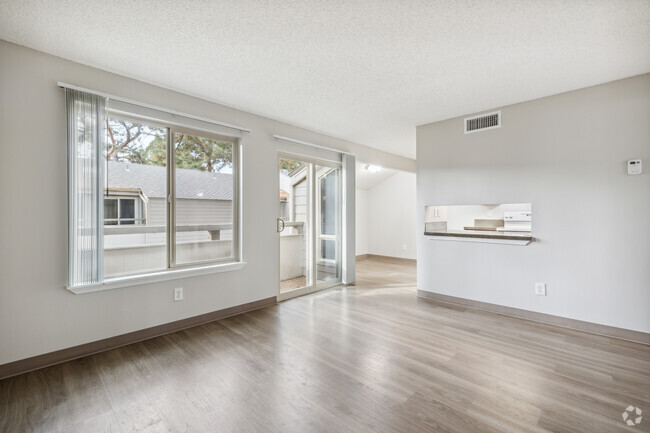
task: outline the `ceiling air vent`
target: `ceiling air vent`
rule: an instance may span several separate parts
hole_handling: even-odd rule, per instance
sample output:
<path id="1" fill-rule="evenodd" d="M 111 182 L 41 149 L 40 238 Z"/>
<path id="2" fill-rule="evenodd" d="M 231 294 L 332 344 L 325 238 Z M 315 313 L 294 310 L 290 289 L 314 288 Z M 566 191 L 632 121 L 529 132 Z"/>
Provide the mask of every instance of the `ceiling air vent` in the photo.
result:
<path id="1" fill-rule="evenodd" d="M 496 111 L 498 112 L 494 112 L 481 115 L 464 119 L 464 133 L 466 134 L 490 129 L 499 128 L 501 127 L 501 111 Z"/>

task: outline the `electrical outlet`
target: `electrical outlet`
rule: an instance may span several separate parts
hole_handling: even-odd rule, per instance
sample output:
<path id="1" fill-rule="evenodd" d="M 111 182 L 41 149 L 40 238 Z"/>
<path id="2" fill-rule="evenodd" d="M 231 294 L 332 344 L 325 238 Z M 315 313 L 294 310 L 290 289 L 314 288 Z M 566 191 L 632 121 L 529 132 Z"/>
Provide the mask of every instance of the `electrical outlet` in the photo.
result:
<path id="1" fill-rule="evenodd" d="M 173 293 L 173 300 L 176 301 L 181 301 L 184 299 L 183 288 L 181 287 L 179 288 L 174 288 Z"/>
<path id="2" fill-rule="evenodd" d="M 546 283 L 535 282 L 535 294 L 539 296 L 546 296 Z"/>
<path id="3" fill-rule="evenodd" d="M 407 244 L 403 244 L 402 248 L 405 252 L 407 249 Z"/>

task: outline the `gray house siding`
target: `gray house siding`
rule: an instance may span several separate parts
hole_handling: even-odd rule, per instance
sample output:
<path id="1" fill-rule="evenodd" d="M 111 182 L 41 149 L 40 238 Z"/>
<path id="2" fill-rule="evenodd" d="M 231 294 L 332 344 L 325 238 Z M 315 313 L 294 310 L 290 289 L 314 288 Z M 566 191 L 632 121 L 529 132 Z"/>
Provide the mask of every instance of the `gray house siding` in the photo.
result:
<path id="1" fill-rule="evenodd" d="M 196 200 L 180 199 L 176 201 L 176 225 L 183 225 L 212 224 L 228 224 L 232 223 L 232 202 L 220 200 Z M 177 234 L 177 242 L 203 241 L 211 239 L 207 232 L 186 232 Z M 221 240 L 232 240 L 232 230 L 221 231 Z"/>
<path id="2" fill-rule="evenodd" d="M 294 221 L 307 223 L 307 194 L 306 187 L 307 183 L 305 179 L 304 179 L 294 186 Z"/>

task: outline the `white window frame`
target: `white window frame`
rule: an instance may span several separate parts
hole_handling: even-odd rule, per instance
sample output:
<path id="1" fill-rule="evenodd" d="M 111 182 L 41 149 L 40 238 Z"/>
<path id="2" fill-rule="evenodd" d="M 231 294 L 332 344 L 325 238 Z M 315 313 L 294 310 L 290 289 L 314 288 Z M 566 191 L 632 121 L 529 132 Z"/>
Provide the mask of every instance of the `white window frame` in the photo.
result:
<path id="1" fill-rule="evenodd" d="M 159 271 L 138 273 L 124 276 L 104 278 L 99 283 L 86 285 L 66 286 L 69 291 L 79 294 L 132 286 L 156 282 L 242 269 L 247 263 L 242 261 L 241 246 L 242 239 L 241 226 L 241 155 L 242 139 L 241 135 L 235 135 L 189 125 L 157 119 L 132 113 L 126 113 L 108 108 L 106 113 L 107 117 L 143 123 L 163 128 L 167 130 L 167 239 L 167 268 Z M 175 263 L 175 231 L 175 194 L 174 173 L 176 168 L 174 163 L 173 132 L 180 132 L 201 137 L 218 139 L 232 143 L 232 181 L 233 185 L 232 212 L 232 253 L 231 257 L 180 264 Z M 101 199 L 107 198 L 105 185 L 103 185 Z M 103 268 L 103 259 L 99 265 Z"/>
<path id="2" fill-rule="evenodd" d="M 168 136 L 167 143 L 167 179 L 168 185 L 167 192 L 168 196 L 167 207 L 168 269 L 194 267 L 204 265 L 234 262 L 240 260 L 239 249 L 239 201 L 240 146 L 238 139 L 219 134 L 201 131 L 188 127 L 169 126 L 167 132 Z M 232 146 L 232 181 L 233 185 L 232 212 L 232 256 L 224 258 L 214 259 L 178 264 L 176 258 L 176 251 L 177 247 L 176 238 L 176 196 L 175 174 L 176 170 L 175 163 L 175 148 L 173 144 L 173 138 L 176 133 L 230 142 Z"/>

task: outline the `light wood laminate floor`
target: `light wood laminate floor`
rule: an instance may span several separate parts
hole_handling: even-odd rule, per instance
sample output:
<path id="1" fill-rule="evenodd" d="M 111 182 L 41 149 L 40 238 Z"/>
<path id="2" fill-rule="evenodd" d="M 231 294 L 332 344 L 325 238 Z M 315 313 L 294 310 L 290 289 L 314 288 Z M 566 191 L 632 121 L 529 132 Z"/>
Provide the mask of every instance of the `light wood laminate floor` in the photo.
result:
<path id="1" fill-rule="evenodd" d="M 439 304 L 416 298 L 415 266 L 372 260 L 358 262 L 358 286 L 330 289 L 256 311 L 0 381 L 0 432 L 387 432 L 620 432 L 650 431 L 650 385 L 650 347 L 460 307 Z M 621 414 L 628 405 L 638 406 L 646 413 L 637 427 L 626 427 Z"/>

